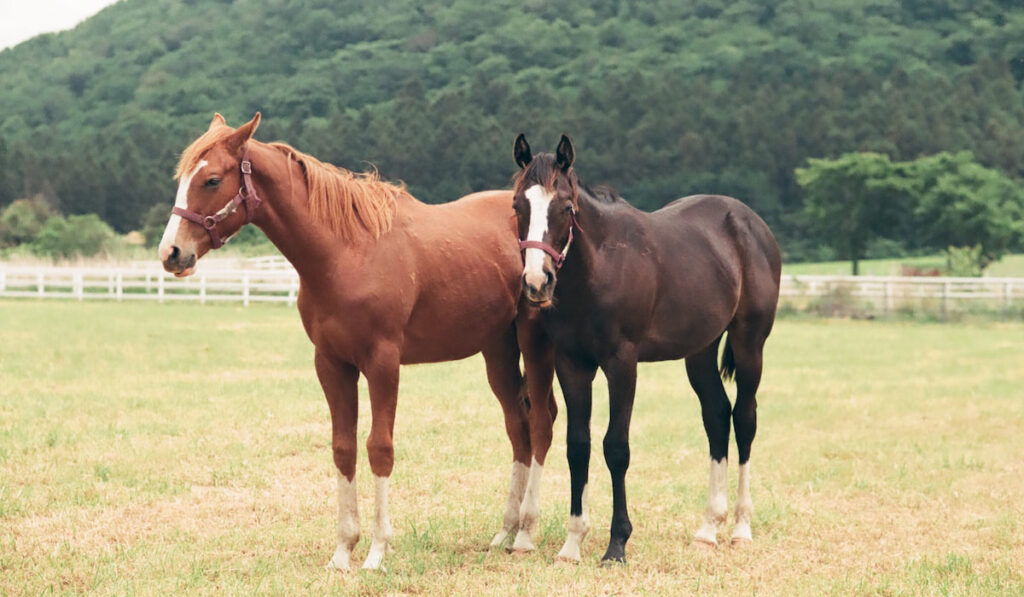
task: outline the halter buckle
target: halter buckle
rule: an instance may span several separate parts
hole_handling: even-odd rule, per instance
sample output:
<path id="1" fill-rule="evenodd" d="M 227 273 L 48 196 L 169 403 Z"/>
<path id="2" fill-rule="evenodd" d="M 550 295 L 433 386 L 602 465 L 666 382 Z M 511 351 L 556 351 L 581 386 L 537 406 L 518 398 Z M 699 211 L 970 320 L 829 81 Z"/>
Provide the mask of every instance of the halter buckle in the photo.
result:
<path id="1" fill-rule="evenodd" d="M 247 160 L 243 160 L 240 164 L 240 169 L 243 174 L 252 174 L 251 162 Z"/>
<path id="2" fill-rule="evenodd" d="M 217 223 L 217 219 L 213 216 L 205 216 L 202 223 L 203 227 L 207 230 L 213 230 Z"/>

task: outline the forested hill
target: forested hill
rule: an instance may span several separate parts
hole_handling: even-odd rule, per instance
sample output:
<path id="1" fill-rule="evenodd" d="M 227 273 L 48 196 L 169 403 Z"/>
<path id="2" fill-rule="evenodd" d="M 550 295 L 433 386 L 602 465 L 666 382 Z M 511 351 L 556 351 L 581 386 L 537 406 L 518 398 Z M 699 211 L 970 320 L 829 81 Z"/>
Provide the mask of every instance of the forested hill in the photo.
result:
<path id="1" fill-rule="evenodd" d="M 979 162 L 1024 179 L 1024 9 L 1019 0 L 697 0 L 341 1 L 331 0 L 122 0 L 69 32 L 40 36 L 0 54 L 0 207 L 20 197 L 44 193 L 65 213 L 96 212 L 121 231 L 136 227 L 144 211 L 158 201 L 171 208 L 175 156 L 220 110 L 234 126 L 262 110 L 261 140 L 284 140 L 321 158 L 360 171 L 371 161 L 386 177 L 403 179 L 422 200 L 445 201 L 477 189 L 506 186 L 514 169 L 510 148 L 516 132 L 526 131 L 535 150 L 552 150 L 560 132 L 576 141 L 578 172 L 590 183 L 610 183 L 632 202 L 649 209 L 691 192 L 728 193 L 749 202 L 787 239 L 797 233 L 789 218 L 801 201 L 793 170 L 808 159 L 870 149 L 904 160 L 945 150 L 972 150 Z"/>

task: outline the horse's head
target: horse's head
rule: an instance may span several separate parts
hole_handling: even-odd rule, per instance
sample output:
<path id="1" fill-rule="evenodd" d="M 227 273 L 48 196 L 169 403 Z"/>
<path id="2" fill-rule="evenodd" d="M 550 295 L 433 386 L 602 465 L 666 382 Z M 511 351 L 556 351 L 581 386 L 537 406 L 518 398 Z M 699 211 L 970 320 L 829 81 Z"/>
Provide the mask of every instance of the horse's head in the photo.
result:
<path id="1" fill-rule="evenodd" d="M 532 303 L 541 306 L 550 306 L 558 272 L 571 245 L 578 201 L 578 181 L 573 170 L 574 148 L 569 138 L 563 134 L 555 154 L 544 153 L 533 156 L 524 134 L 519 134 L 514 145 L 515 162 L 522 168 L 516 177 L 514 191 L 514 208 L 517 218 L 520 247 L 524 252 L 524 269 L 522 284 L 525 297 Z"/>
<path id="2" fill-rule="evenodd" d="M 259 201 L 249 175 L 253 169 L 247 159 L 246 145 L 258 126 L 261 117 L 258 112 L 249 122 L 237 129 L 230 128 L 220 114 L 215 114 L 206 132 L 192 143 L 182 154 L 176 174 L 179 184 L 175 200 L 175 205 L 159 246 L 159 257 L 166 270 L 180 277 L 192 274 L 196 261 L 211 249 L 219 247 L 249 221 Z"/>

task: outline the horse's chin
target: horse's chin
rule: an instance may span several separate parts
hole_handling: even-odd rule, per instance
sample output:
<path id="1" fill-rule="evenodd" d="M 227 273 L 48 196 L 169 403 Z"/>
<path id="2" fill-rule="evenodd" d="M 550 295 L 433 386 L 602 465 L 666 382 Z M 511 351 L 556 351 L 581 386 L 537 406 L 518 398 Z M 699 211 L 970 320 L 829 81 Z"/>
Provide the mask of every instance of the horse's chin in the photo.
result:
<path id="1" fill-rule="evenodd" d="M 551 299 L 549 298 L 538 300 L 527 297 L 526 299 L 528 304 L 532 307 L 542 309 L 546 309 L 552 307 L 553 303 Z"/>
<path id="2" fill-rule="evenodd" d="M 193 266 L 185 269 L 179 272 L 174 272 L 173 274 L 175 277 L 182 278 L 190 276 L 195 273 L 195 267 Z"/>

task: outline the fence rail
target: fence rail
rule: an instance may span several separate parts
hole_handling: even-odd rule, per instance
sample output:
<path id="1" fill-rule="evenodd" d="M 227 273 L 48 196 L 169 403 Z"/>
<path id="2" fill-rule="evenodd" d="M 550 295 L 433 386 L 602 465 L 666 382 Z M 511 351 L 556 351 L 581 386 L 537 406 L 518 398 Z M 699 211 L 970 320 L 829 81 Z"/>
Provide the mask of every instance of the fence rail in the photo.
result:
<path id="1" fill-rule="evenodd" d="M 240 302 L 246 306 L 255 302 L 262 302 L 295 304 L 299 285 L 295 270 L 227 269 L 202 270 L 187 278 L 176 278 L 158 268 L 142 269 L 130 267 L 103 268 L 89 267 L 32 267 L 0 265 L 0 297 L 87 300 L 106 300 L 194 301 L 203 304 L 210 302 Z"/>
<path id="2" fill-rule="evenodd" d="M 192 277 L 181 279 L 175 278 L 156 266 L 88 267 L 53 267 L 0 265 L 0 297 L 88 300 L 132 300 L 216 302 L 232 301 L 244 303 L 264 302 L 294 304 L 298 289 L 298 276 L 286 261 L 276 259 L 265 262 L 245 263 L 240 269 L 202 268 Z M 924 305 L 944 312 L 964 303 L 979 304 L 998 309 L 1024 308 L 1024 278 L 973 278 L 783 275 L 780 302 L 798 307 L 821 301 L 853 302 L 881 311 Z"/>
<path id="3" fill-rule="evenodd" d="M 941 277 L 851 276 L 783 275 L 780 293 L 780 304 L 799 307 L 817 305 L 825 312 L 849 310 L 886 313 L 903 309 L 939 312 L 943 317 L 952 312 L 976 309 L 999 310 L 1005 317 L 1011 309 L 1024 309 L 1024 278 L 963 278 Z"/>

